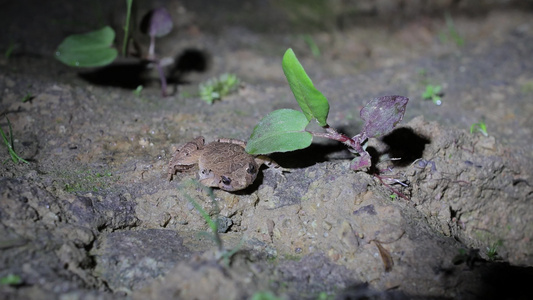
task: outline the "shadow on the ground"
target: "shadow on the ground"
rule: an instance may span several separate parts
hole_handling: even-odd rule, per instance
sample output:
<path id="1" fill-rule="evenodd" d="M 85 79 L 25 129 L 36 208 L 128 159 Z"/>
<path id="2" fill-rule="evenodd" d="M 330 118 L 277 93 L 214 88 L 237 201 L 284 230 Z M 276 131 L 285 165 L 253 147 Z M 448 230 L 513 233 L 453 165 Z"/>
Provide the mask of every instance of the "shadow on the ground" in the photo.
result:
<path id="1" fill-rule="evenodd" d="M 171 68 L 169 74 L 169 83 L 182 83 L 183 77 L 188 73 L 193 72 L 197 72 L 201 73 L 206 72 L 209 68 L 211 60 L 210 56 L 207 52 L 197 49 L 190 48 L 186 49 L 176 57 L 175 63 Z"/>
<path id="2" fill-rule="evenodd" d="M 284 168 L 305 168 L 316 164 L 317 163 L 328 161 L 335 154 L 344 154 L 341 156 L 349 159 L 351 154 L 348 151 L 346 146 L 341 143 L 334 142 L 336 143 L 324 144 L 319 144 L 313 143 L 308 147 L 304 149 L 282 153 L 274 153 L 269 156 Z"/>
<path id="3" fill-rule="evenodd" d="M 410 164 L 416 160 L 422 157 L 426 145 L 431 143 L 430 139 L 417 133 L 413 129 L 406 127 L 402 127 L 394 130 L 390 133 L 382 138 L 382 142 L 386 144 L 389 148 L 384 152 L 392 158 L 400 158 L 397 160 L 392 161 L 395 166 L 405 166 Z"/>
<path id="4" fill-rule="evenodd" d="M 533 267 L 524 267 L 512 266 L 505 262 L 496 262 L 481 265 L 479 270 L 481 282 L 479 284 L 478 291 L 479 295 L 478 299 L 533 299 L 533 289 L 531 285 L 533 282 Z"/>
<path id="5" fill-rule="evenodd" d="M 522 267 L 512 266 L 505 262 L 491 262 L 483 261 L 471 269 L 467 267 L 462 272 L 470 272 L 472 276 L 478 277 L 479 281 L 472 286 L 463 288 L 461 295 L 461 299 L 482 299 L 486 300 L 507 299 L 533 299 L 533 290 L 530 286 L 533 281 L 533 267 Z M 379 291 L 369 288 L 367 284 L 356 284 L 348 287 L 336 295 L 335 299 L 396 299 L 455 299 L 450 297 L 421 295 L 409 295 L 397 290 Z M 453 276 L 453 271 L 449 275 Z"/>
<path id="6" fill-rule="evenodd" d="M 78 73 L 80 77 L 92 84 L 103 86 L 110 86 L 128 89 L 134 89 L 141 85 L 145 85 L 150 81 L 157 79 L 150 77 L 149 73 L 154 67 L 148 66 L 152 63 L 144 59 L 137 61 L 133 59 L 129 62 L 117 62 L 110 65 L 87 72 Z M 169 67 L 166 76 L 167 84 L 181 84 L 186 83 L 182 78 L 190 72 L 205 72 L 209 67 L 209 55 L 203 51 L 195 49 L 185 49 L 182 53 L 178 54 L 173 65 Z"/>
<path id="7" fill-rule="evenodd" d="M 145 85 L 148 81 L 146 77 L 147 67 L 147 62 L 139 62 L 137 63 L 117 63 L 88 72 L 79 73 L 80 77 L 92 84 L 102 86 L 110 86 L 133 90 L 134 89 L 141 85 Z"/>

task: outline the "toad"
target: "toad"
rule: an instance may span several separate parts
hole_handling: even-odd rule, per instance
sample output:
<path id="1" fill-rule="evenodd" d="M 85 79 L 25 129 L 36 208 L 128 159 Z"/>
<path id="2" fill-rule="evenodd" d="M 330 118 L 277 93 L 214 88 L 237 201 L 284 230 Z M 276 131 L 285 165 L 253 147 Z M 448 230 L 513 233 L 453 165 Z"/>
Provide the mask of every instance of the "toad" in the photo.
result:
<path id="1" fill-rule="evenodd" d="M 168 166 L 168 181 L 172 180 L 172 176 L 177 172 L 189 170 L 197 164 L 199 167 L 199 180 L 203 185 L 211 187 L 217 187 L 226 191 L 236 191 L 244 189 L 255 181 L 261 165 L 264 164 L 280 173 L 285 170 L 267 156 L 254 156 L 245 152 L 246 142 L 232 139 L 219 139 L 206 145 L 204 137 L 200 136 L 178 148 L 174 154 Z"/>

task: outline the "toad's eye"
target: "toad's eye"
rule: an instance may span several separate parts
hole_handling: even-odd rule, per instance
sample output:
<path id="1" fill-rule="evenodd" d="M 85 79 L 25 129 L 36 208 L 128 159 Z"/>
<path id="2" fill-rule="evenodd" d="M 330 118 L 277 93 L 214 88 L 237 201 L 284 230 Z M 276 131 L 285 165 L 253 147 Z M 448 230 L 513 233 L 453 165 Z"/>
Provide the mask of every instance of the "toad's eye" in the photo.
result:
<path id="1" fill-rule="evenodd" d="M 255 165 L 250 163 L 248 168 L 247 171 L 250 174 L 255 174 L 256 172 L 256 167 Z"/>
<path id="2" fill-rule="evenodd" d="M 222 183 L 226 185 L 230 185 L 231 184 L 231 180 L 230 178 L 225 176 L 221 176 L 221 179 Z"/>

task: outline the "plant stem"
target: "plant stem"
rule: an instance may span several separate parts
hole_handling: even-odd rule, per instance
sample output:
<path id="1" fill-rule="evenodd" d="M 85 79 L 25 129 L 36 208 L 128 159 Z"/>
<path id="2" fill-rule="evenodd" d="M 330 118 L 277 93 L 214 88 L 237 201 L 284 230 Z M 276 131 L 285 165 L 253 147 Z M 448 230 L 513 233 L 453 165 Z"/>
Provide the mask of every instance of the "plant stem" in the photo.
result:
<path id="1" fill-rule="evenodd" d="M 383 181 L 382 177 L 376 174 L 373 174 L 374 177 L 378 178 L 381 183 L 388 188 L 394 193 L 400 197 L 408 201 L 409 201 L 409 198 L 402 193 L 393 188 L 392 186 L 388 184 Z"/>
<path id="2" fill-rule="evenodd" d="M 122 54 L 125 58 L 126 57 L 126 53 L 128 41 L 129 27 L 131 13 L 132 1 L 134 0 L 126 0 L 127 5 L 127 9 L 126 22 L 124 29 L 125 30 L 125 34 L 123 44 Z"/>
<path id="3" fill-rule="evenodd" d="M 354 141 L 349 137 L 344 134 L 338 132 L 333 128 L 331 128 L 328 124 L 323 127 L 326 131 L 326 133 L 312 132 L 310 132 L 313 136 L 331 139 L 334 140 L 341 142 L 349 146 L 351 146 Z"/>
<path id="4" fill-rule="evenodd" d="M 156 67 L 158 71 L 161 83 L 162 94 L 163 98 L 167 96 L 166 92 L 167 88 L 167 84 L 165 75 L 162 67 L 161 66 L 160 62 L 158 60 L 154 63 L 156 63 Z"/>
<path id="5" fill-rule="evenodd" d="M 150 37 L 150 44 L 148 54 L 148 60 L 154 60 L 155 58 L 155 37 L 156 36 L 152 35 Z"/>
<path id="6" fill-rule="evenodd" d="M 310 132 L 313 136 L 331 139 L 341 142 L 351 148 L 357 153 L 361 153 L 365 152 L 361 144 L 367 137 L 363 135 L 357 135 L 352 138 L 342 133 L 340 133 L 333 128 L 326 124 L 326 125 L 322 127 L 326 130 L 326 133 Z"/>

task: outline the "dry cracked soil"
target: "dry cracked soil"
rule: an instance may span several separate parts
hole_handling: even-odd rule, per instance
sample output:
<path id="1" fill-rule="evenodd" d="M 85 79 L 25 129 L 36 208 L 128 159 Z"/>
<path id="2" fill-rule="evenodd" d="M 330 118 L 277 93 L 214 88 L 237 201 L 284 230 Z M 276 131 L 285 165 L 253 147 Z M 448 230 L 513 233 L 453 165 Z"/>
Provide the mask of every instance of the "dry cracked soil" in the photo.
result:
<path id="1" fill-rule="evenodd" d="M 0 148 L 0 299 L 533 299 L 533 170 L 533 3 L 529 1 L 244 1 L 136 1 L 135 21 L 150 9 L 164 5 L 175 20 L 173 33 L 157 42 L 156 53 L 175 62 L 164 70 L 169 80 L 168 97 L 162 97 L 156 72 L 132 58 L 120 58 L 110 66 L 92 69 L 71 69 L 53 58 L 56 47 L 68 34 L 86 32 L 110 23 L 117 31 L 117 46 L 121 43 L 125 6 L 121 1 L 1 1 L 0 44 L 0 127 L 8 134 L 11 122 L 14 150 L 29 163 L 13 163 L 3 142 Z M 264 167 L 248 189 L 232 193 L 217 189 L 211 193 L 190 183 L 196 172 L 179 172 L 171 183 L 166 179 L 168 162 L 176 148 L 202 134 L 208 142 L 222 137 L 246 140 L 259 120 L 277 108 L 298 108 L 281 69 L 281 58 L 286 48 L 293 48 L 317 88 L 331 101 L 328 124 L 351 136 L 363 127 L 358 111 L 375 96 L 399 94 L 410 98 L 404 121 L 389 135 L 369 142 L 373 153 L 402 159 L 378 163 L 379 175 L 349 170 L 351 154 L 339 143 L 316 138 L 309 149 L 271 155 L 280 165 L 291 170 L 283 176 Z M 210 105 L 198 97 L 198 83 L 228 71 L 242 79 L 239 90 Z M 442 86 L 442 105 L 421 98 L 428 84 Z M 213 234 L 191 199 L 218 223 L 220 246 L 213 239 Z M 473 123 L 485 122 L 488 134 L 470 130 Z M 134 37 L 145 51 L 149 39 L 134 32 Z M 140 94 L 132 93 L 138 85 L 144 86 Z"/>

